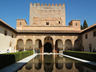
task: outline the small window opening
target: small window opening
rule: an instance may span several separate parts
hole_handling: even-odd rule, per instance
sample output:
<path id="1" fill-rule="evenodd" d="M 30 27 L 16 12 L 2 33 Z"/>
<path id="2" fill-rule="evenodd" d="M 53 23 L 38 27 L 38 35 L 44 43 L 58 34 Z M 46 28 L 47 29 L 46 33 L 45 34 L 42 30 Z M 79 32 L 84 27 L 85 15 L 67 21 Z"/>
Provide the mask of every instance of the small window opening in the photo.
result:
<path id="1" fill-rule="evenodd" d="M 94 31 L 93 34 L 94 37 L 96 37 L 96 31 Z"/>
<path id="2" fill-rule="evenodd" d="M 4 35 L 5 33 L 5 37 L 7 35 L 7 31 L 5 29 Z"/>
<path id="3" fill-rule="evenodd" d="M 22 25 L 21 21 L 20 23 L 20 27 Z"/>
<path id="4" fill-rule="evenodd" d="M 59 21 L 58 23 L 60 24 L 62 22 Z"/>
<path id="5" fill-rule="evenodd" d="M 85 36 L 85 39 L 89 38 L 88 37 L 87 33 Z"/>
<path id="6" fill-rule="evenodd" d="M 76 25 L 77 27 L 77 22 Z"/>
<path id="7" fill-rule="evenodd" d="M 12 33 L 12 39 L 14 37 Z"/>
<path id="8" fill-rule="evenodd" d="M 46 25 L 49 25 L 49 22 L 46 22 Z"/>

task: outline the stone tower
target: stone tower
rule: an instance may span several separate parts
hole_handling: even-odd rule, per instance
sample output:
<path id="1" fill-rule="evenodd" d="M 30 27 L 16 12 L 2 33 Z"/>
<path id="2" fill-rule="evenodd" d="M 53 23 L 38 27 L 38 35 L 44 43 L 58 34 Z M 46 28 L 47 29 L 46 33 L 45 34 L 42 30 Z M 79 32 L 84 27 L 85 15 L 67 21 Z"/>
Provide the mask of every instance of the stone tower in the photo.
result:
<path id="1" fill-rule="evenodd" d="M 38 3 L 33 3 L 35 4 L 30 3 L 30 13 L 29 24 L 32 26 L 65 26 L 65 4 L 61 5 L 62 4 L 56 5 L 58 4 L 53 5 L 55 4 L 49 5 L 51 4 L 46 5 L 48 4 L 41 4 L 41 5 Z"/>

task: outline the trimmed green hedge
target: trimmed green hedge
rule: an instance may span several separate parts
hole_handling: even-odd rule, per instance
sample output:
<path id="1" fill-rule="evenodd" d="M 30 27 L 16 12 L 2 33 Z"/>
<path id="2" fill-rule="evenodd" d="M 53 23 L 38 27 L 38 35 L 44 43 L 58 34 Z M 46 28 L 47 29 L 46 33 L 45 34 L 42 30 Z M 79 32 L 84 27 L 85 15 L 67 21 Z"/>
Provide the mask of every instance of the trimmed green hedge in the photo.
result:
<path id="1" fill-rule="evenodd" d="M 67 55 L 73 56 L 79 58 L 87 60 L 96 62 L 96 53 L 94 52 L 86 52 L 80 51 L 82 52 L 78 51 L 64 51 L 63 53 Z"/>
<path id="2" fill-rule="evenodd" d="M 28 56 L 33 54 L 33 51 L 26 51 L 22 52 L 10 53 L 0 54 L 0 69 L 4 67 L 14 63 Z"/>

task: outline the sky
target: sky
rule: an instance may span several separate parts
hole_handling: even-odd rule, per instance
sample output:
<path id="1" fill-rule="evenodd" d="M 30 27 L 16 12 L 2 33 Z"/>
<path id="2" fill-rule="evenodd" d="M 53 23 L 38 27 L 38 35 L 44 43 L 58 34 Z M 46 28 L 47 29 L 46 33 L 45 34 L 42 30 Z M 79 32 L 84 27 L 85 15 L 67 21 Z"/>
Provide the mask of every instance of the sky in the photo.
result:
<path id="1" fill-rule="evenodd" d="M 57 2 L 57 4 L 61 3 L 61 4 L 65 3 L 66 11 L 66 25 L 68 25 L 71 20 L 80 20 L 82 25 L 85 19 L 86 20 L 89 26 L 95 24 L 96 24 L 96 0 L 0 0 L 0 19 L 1 19 L 11 26 L 11 27 L 16 28 L 16 19 L 26 19 L 26 20 L 29 25 L 29 6 L 31 2 L 34 3 L 41 3 L 45 4 L 45 3 L 49 4 L 48 3 L 52 4 L 52 3 L 56 4 Z"/>

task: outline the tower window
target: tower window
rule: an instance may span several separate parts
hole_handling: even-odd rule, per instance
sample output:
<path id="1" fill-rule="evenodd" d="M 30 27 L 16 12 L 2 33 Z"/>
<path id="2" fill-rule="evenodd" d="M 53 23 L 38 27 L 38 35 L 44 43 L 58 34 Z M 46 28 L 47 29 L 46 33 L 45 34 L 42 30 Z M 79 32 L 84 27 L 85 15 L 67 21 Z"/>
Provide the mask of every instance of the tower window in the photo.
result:
<path id="1" fill-rule="evenodd" d="M 76 25 L 77 27 L 77 22 Z"/>
<path id="2" fill-rule="evenodd" d="M 59 21 L 58 23 L 60 24 L 62 22 Z"/>
<path id="3" fill-rule="evenodd" d="M 22 25 L 21 21 L 20 23 L 20 27 Z"/>
<path id="4" fill-rule="evenodd" d="M 46 22 L 46 25 L 49 25 L 49 22 Z"/>

